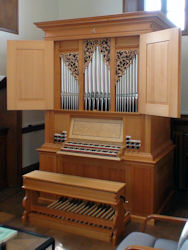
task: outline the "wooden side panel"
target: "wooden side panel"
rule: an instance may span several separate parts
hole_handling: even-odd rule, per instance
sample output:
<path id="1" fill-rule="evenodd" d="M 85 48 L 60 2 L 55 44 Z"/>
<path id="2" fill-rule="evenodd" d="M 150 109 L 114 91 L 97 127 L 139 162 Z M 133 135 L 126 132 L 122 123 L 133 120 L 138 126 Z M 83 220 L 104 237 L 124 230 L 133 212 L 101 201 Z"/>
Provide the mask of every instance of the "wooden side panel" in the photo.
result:
<path id="1" fill-rule="evenodd" d="M 131 136 L 131 139 L 136 140 L 140 140 L 141 142 L 141 147 L 139 151 L 147 152 L 147 150 L 145 148 L 145 144 L 147 144 L 147 142 L 145 138 L 146 135 L 145 130 L 145 116 L 143 115 L 134 115 L 136 116 L 130 115 L 126 115 L 124 118 L 124 126 L 125 136 Z"/>
<path id="2" fill-rule="evenodd" d="M 62 52 L 78 51 L 79 51 L 79 40 L 64 40 L 66 41 L 62 41 L 58 42 L 60 43 L 60 46 L 59 51 Z"/>
<path id="3" fill-rule="evenodd" d="M 154 208 L 155 208 L 154 212 L 157 213 L 161 212 L 161 211 L 167 203 L 169 199 L 173 192 L 174 183 L 173 182 L 173 150 L 172 150 L 162 159 L 159 161 L 155 168 L 155 184 L 154 203 Z"/>
<path id="4" fill-rule="evenodd" d="M 180 31 L 176 28 L 166 30 L 154 32 L 146 34 L 140 36 L 140 49 L 139 72 L 139 112 L 150 115 L 155 115 L 169 117 L 180 117 Z"/>
<path id="5" fill-rule="evenodd" d="M 44 152 L 40 152 L 39 154 L 40 166 L 40 170 L 45 171 L 53 172 L 57 172 L 56 156 L 56 153 Z"/>
<path id="6" fill-rule="evenodd" d="M 54 80 L 54 70 L 53 66 L 54 58 L 53 54 L 54 54 L 53 41 L 8 41 L 7 60 L 7 105 L 9 110 L 40 110 L 53 109 L 54 105 L 54 90 L 53 86 Z"/>
<path id="7" fill-rule="evenodd" d="M 60 42 L 55 42 L 54 45 L 54 108 L 56 109 L 60 109 L 61 107 L 61 94 L 60 96 L 61 90 L 61 66 L 59 50 L 60 50 Z"/>
<path id="8" fill-rule="evenodd" d="M 89 162 L 87 158 L 81 158 L 72 156 L 70 162 L 70 158 L 66 156 L 61 156 L 63 157 L 58 157 L 59 162 L 58 166 L 59 164 L 58 172 L 61 173 L 80 176 L 92 178 L 95 178 L 104 180 L 117 181 L 125 183 L 125 166 L 123 162 L 115 162 L 106 160 L 92 159 L 93 160 Z"/>
<path id="9" fill-rule="evenodd" d="M 126 191 L 128 203 L 128 208 L 130 209 L 131 213 L 131 214 L 145 216 L 150 214 L 154 212 L 153 202 L 154 196 L 154 167 L 153 165 L 145 164 L 146 165 L 142 164 L 134 163 L 136 164 L 131 163 L 127 163 L 126 166 L 126 180 L 127 186 Z"/>
<path id="10" fill-rule="evenodd" d="M 151 139 L 150 137 L 151 143 L 151 150 L 152 154 L 156 156 L 156 155 L 160 153 L 170 144 L 172 144 L 171 140 L 170 139 L 170 119 L 165 117 L 158 117 L 152 116 L 150 117 L 151 121 Z"/>
<path id="11" fill-rule="evenodd" d="M 54 116 L 55 120 L 54 121 L 54 133 L 62 133 L 62 131 L 67 131 L 67 135 L 69 134 L 70 124 L 70 115 L 66 113 L 58 112 L 56 112 Z"/>
<path id="12" fill-rule="evenodd" d="M 115 93 L 116 79 L 115 74 L 117 73 L 115 73 L 116 57 L 115 42 L 115 38 L 111 38 L 111 42 L 110 59 L 110 97 L 111 95 L 110 111 L 113 112 L 115 111 Z"/>
<path id="13" fill-rule="evenodd" d="M 78 80 L 79 86 L 79 110 L 84 110 L 84 65 L 83 61 L 84 63 L 83 52 L 83 42 L 81 39 L 79 42 L 79 59 L 78 57 L 79 65 L 79 76 Z"/>
<path id="14" fill-rule="evenodd" d="M 128 36 L 124 37 L 119 37 L 115 39 L 115 43 L 116 49 L 137 49 L 139 46 L 139 36 Z"/>
<path id="15" fill-rule="evenodd" d="M 54 124 L 55 126 L 54 119 L 55 119 L 54 116 L 54 112 L 52 111 L 47 111 L 45 114 L 45 143 L 48 143 L 53 141 L 53 135 L 55 130 L 54 129 Z"/>

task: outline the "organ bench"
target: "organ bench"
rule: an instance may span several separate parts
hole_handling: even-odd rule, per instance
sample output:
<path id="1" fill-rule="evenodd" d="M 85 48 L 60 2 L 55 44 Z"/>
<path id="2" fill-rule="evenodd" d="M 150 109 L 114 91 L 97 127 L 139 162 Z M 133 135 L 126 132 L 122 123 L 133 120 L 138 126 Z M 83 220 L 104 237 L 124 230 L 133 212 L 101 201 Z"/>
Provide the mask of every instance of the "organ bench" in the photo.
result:
<path id="1" fill-rule="evenodd" d="M 32 225 L 32 223 L 45 226 L 63 229 L 65 231 L 80 234 L 89 237 L 111 242 L 115 245 L 118 239 L 123 233 L 125 229 L 125 224 L 129 218 L 129 213 L 126 212 L 124 206 L 125 199 L 124 195 L 126 186 L 124 183 L 100 180 L 91 178 L 86 178 L 75 176 L 40 171 L 36 170 L 23 176 L 23 187 L 25 190 L 26 194 L 23 200 L 23 205 L 25 209 L 22 219 L 24 223 L 28 220 Z M 52 199 L 45 200 L 40 196 L 40 192 L 48 194 L 54 195 Z"/>

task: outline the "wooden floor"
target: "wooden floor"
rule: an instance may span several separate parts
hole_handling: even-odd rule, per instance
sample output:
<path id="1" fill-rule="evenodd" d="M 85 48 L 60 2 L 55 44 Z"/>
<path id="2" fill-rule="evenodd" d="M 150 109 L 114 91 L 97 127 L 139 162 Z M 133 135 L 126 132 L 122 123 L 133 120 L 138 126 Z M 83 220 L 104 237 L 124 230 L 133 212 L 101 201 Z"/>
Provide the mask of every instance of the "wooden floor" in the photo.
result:
<path id="1" fill-rule="evenodd" d="M 22 206 L 22 200 L 25 193 L 19 188 L 9 188 L 0 191 L 0 224 L 4 224 L 17 227 L 22 228 L 54 237 L 56 241 L 56 250 L 93 250 L 109 250 L 116 249 L 109 244 L 104 242 L 83 237 L 71 234 L 56 230 L 49 230 L 45 228 L 37 228 L 29 226 L 23 226 L 21 222 L 21 216 L 23 211 Z M 163 214 L 166 214 L 183 217 L 188 217 L 188 192 L 179 192 L 174 195 L 172 202 Z M 148 226 L 148 231 L 154 235 L 175 240 L 178 240 L 182 227 L 178 225 L 174 224 L 169 224 L 160 222 L 153 226 Z M 139 231 L 140 225 L 137 223 L 130 222 L 127 226 L 125 235 L 132 231 Z"/>

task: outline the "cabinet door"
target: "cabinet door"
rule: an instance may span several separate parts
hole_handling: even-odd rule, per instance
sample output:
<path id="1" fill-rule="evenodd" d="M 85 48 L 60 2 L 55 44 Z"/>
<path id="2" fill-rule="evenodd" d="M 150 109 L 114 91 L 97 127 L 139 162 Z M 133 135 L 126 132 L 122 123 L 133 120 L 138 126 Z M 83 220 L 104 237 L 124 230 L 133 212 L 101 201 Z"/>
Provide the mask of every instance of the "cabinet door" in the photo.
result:
<path id="1" fill-rule="evenodd" d="M 54 90 L 53 86 L 54 78 L 54 55 L 53 57 L 54 50 L 52 41 L 8 41 L 7 48 L 7 109 L 12 110 L 42 110 L 53 109 L 54 103 Z"/>
<path id="2" fill-rule="evenodd" d="M 173 28 L 160 31 L 144 34 L 140 36 L 140 49 L 139 72 L 139 112 L 145 114 L 160 116 L 171 117 L 180 117 L 180 39 L 181 37 L 179 28 Z"/>

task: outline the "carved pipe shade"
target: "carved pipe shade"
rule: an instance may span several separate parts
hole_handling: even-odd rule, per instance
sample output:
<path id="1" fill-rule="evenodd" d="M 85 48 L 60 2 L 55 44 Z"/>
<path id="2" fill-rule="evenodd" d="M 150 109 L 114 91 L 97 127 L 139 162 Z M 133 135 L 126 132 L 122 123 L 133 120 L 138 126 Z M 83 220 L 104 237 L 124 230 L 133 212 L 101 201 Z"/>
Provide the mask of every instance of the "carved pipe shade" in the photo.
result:
<path id="1" fill-rule="evenodd" d="M 71 72 L 75 79 L 78 80 L 79 71 L 78 70 L 78 53 L 74 52 L 72 53 L 66 53 L 62 54 L 63 59 L 66 66 Z"/>
<path id="2" fill-rule="evenodd" d="M 104 39 L 92 40 L 86 40 L 84 46 L 84 65 L 86 68 L 89 64 L 89 63 L 91 60 L 96 47 L 98 46 L 99 48 L 99 52 L 102 53 L 105 62 L 109 67 L 110 63 L 110 39 L 108 38 Z"/>
<path id="3" fill-rule="evenodd" d="M 116 53 L 116 83 L 121 78 L 125 71 L 129 66 L 132 63 L 133 59 L 136 55 L 137 54 L 137 50 L 118 50 Z"/>

